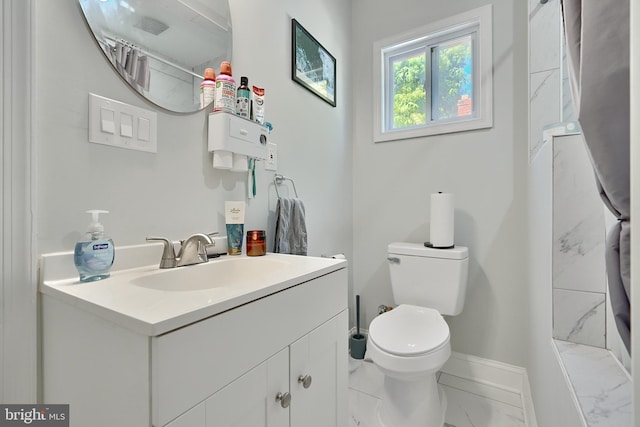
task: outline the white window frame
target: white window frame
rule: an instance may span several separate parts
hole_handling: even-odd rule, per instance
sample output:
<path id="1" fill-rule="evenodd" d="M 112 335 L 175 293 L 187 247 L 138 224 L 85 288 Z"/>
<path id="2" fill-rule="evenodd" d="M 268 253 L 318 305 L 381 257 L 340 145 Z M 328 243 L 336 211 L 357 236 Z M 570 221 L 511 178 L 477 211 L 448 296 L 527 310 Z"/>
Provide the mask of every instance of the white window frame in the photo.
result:
<path id="1" fill-rule="evenodd" d="M 374 141 L 379 142 L 420 137 L 493 127 L 492 78 L 492 8 L 489 4 L 421 27 L 374 43 L 373 50 L 373 73 Z M 425 45 L 430 46 L 472 34 L 474 63 L 473 80 L 473 94 L 474 112 L 472 116 L 446 120 L 429 121 L 425 124 L 394 130 L 386 118 L 392 117 L 393 102 L 390 98 L 388 87 L 392 84 L 392 78 L 387 71 L 389 64 L 388 58 L 393 57 L 395 53 L 406 51 L 406 46 L 413 46 L 417 49 Z M 430 110 L 431 100 L 431 91 L 430 88 L 427 103 Z M 431 82 L 431 73 L 427 68 L 427 81 Z M 427 58 L 430 58 L 430 51 L 426 50 Z"/>

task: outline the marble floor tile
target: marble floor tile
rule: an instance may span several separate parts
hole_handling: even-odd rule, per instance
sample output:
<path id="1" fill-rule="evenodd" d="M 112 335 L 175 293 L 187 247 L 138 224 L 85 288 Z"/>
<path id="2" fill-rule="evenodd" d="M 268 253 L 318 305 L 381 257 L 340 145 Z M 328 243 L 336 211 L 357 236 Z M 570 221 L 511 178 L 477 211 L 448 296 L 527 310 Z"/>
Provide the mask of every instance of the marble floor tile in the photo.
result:
<path id="1" fill-rule="evenodd" d="M 376 421 L 376 409 L 380 399 L 377 398 L 356 390 L 350 389 L 349 392 L 349 418 L 348 427 L 378 427 Z"/>
<path id="2" fill-rule="evenodd" d="M 448 405 L 445 420 L 445 427 L 525 427 L 524 416 L 521 406 L 521 397 L 517 394 L 444 373 L 439 376 L 439 382 L 447 395 Z M 383 376 L 373 363 L 359 362 L 359 366 L 352 363 L 349 381 L 349 427 L 379 427 L 376 417 L 377 409 L 380 399 L 383 382 Z"/>
<path id="3" fill-rule="evenodd" d="M 445 419 L 448 424 L 453 427 L 491 427 L 495 426 L 506 427 L 524 427 L 525 423 L 522 409 L 511 405 L 489 399 L 482 396 L 457 389 L 448 386 L 442 385 L 448 399 L 448 405 Z"/>
<path id="4" fill-rule="evenodd" d="M 360 361 L 355 361 L 355 368 L 351 371 L 349 379 L 349 387 L 354 390 L 364 393 L 377 398 L 381 398 L 384 378 L 376 366 L 372 363 L 359 360 Z M 350 364 L 354 363 L 354 359 L 350 359 Z"/>

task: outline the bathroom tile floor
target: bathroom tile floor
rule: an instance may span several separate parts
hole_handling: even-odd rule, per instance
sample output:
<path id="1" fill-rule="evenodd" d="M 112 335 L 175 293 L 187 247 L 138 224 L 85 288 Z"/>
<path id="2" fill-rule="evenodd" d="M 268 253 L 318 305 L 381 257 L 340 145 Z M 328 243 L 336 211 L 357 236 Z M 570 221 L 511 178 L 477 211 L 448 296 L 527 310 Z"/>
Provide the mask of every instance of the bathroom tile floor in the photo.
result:
<path id="1" fill-rule="evenodd" d="M 448 404 L 445 419 L 445 427 L 526 427 L 521 398 L 519 394 L 444 373 L 439 373 L 439 382 L 447 396 Z M 376 420 L 376 408 L 382 394 L 383 376 L 372 363 L 350 359 L 349 394 L 349 427 L 380 427 Z"/>

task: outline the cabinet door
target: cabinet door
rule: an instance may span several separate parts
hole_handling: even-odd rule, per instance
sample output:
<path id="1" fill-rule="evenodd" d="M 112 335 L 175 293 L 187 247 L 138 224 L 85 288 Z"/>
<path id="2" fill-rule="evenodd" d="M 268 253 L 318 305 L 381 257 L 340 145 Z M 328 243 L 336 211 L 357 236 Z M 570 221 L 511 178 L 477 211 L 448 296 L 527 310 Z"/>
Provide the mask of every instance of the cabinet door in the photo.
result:
<path id="1" fill-rule="evenodd" d="M 347 405 L 348 352 L 347 348 L 348 334 L 347 312 L 345 310 L 300 339 L 290 346 L 290 387 L 292 400 L 291 405 L 291 427 L 346 427 L 348 418 Z M 305 389 L 304 376 L 310 376 L 311 380 Z"/>
<path id="2" fill-rule="evenodd" d="M 188 411 L 173 421 L 167 424 L 165 427 L 205 427 L 205 404 L 201 403 Z"/>
<path id="3" fill-rule="evenodd" d="M 289 427 L 289 407 L 283 408 L 281 403 L 276 400 L 278 393 L 288 393 L 288 378 L 289 358 L 288 349 L 284 349 L 278 353 L 229 384 L 206 400 L 206 427 Z"/>

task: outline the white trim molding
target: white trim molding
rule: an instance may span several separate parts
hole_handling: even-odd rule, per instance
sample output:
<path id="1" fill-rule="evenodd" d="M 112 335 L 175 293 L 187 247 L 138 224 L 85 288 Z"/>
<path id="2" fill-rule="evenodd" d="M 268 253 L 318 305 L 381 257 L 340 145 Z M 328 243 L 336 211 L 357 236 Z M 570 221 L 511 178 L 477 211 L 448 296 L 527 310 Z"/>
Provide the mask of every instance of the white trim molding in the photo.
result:
<path id="1" fill-rule="evenodd" d="M 489 128 L 493 126 L 493 64 L 492 41 L 493 32 L 492 15 L 492 5 L 488 4 L 438 21 L 429 23 L 421 27 L 375 42 L 373 46 L 373 137 L 374 142 L 383 142 Z M 473 35 L 473 89 L 472 93 L 474 114 L 468 118 L 457 118 L 449 120 L 431 120 L 427 112 L 427 124 L 393 129 L 387 120 L 394 103 L 385 89 L 393 81 L 388 71 L 389 52 L 400 52 L 408 47 L 429 46 L 431 42 L 436 43 L 453 40 L 457 37 Z M 425 88 L 427 104 L 431 105 L 432 91 L 429 84 L 434 72 L 427 65 Z"/>
<path id="2" fill-rule="evenodd" d="M 4 0 L 0 7 L 1 54 L 0 59 L 1 80 L 0 91 L 0 127 L 1 131 L 0 154 L 2 196 L 0 203 L 0 403 L 35 403 L 37 399 L 37 347 L 36 258 L 34 249 L 33 216 L 33 187 L 32 118 L 32 104 L 33 32 L 32 20 L 34 5 L 33 0 Z"/>
<path id="3" fill-rule="evenodd" d="M 453 352 L 451 356 L 444 366 L 441 372 L 490 386 L 520 395 L 522 408 L 524 416 L 525 426 L 530 427 L 537 427 L 537 423 L 533 403 L 527 372 L 525 368 L 461 353 Z"/>

